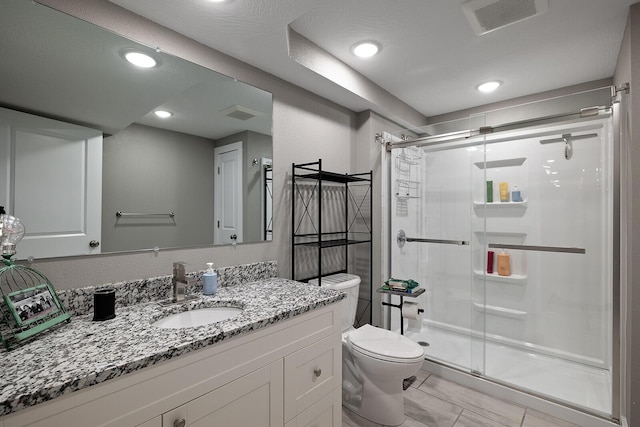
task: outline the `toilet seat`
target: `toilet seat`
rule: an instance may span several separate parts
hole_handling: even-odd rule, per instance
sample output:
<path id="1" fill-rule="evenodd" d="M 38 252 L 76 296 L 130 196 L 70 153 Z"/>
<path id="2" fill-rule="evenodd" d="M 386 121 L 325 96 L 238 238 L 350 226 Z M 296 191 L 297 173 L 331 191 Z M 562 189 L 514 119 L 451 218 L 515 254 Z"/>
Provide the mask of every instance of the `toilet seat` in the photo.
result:
<path id="1" fill-rule="evenodd" d="M 418 344 L 399 334 L 385 329 L 375 327 L 367 324 L 351 332 L 347 336 L 347 341 L 352 350 L 365 355 L 381 360 L 398 363 L 413 363 L 420 360 L 424 357 L 424 351 Z"/>

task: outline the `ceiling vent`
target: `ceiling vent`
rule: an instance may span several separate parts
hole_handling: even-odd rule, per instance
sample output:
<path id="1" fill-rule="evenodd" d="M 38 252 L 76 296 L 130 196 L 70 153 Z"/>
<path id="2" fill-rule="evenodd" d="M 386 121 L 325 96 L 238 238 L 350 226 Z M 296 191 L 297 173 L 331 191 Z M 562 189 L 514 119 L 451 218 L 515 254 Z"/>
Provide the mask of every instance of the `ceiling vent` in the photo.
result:
<path id="1" fill-rule="evenodd" d="M 261 115 L 261 113 L 257 111 L 238 105 L 234 105 L 232 106 L 220 111 L 220 113 L 226 116 L 236 119 L 245 121 L 257 116 Z"/>
<path id="2" fill-rule="evenodd" d="M 482 35 L 506 26 L 535 16 L 544 13 L 548 8 L 548 0 L 468 0 L 461 6 L 473 29 L 477 34 Z"/>

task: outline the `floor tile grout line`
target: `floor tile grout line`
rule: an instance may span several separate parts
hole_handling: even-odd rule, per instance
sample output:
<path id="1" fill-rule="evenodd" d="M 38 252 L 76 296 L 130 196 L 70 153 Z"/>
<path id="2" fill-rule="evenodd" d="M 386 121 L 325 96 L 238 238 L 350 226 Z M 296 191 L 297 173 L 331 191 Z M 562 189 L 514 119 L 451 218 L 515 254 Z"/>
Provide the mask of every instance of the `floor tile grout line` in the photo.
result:
<path id="1" fill-rule="evenodd" d="M 464 408 L 462 408 L 462 409 L 458 415 L 457 416 L 455 420 L 452 425 L 452 427 L 455 427 L 456 423 L 457 423 L 461 416 L 464 411 Z M 450 401 L 449 403 L 451 403 Z"/>
<path id="2" fill-rule="evenodd" d="M 482 415 L 478 410 L 484 410 L 493 414 L 500 417 L 505 415 L 503 414 L 486 408 L 482 408 L 471 404 L 466 405 L 450 400 L 451 396 L 448 396 L 445 398 L 429 392 L 423 389 L 418 388 L 416 389 L 428 395 L 446 402 L 450 404 L 458 407 L 462 409 L 461 413 L 457 415 L 459 417 L 465 409 L 469 411 L 486 419 L 486 416 Z M 523 415 L 521 419 L 520 426 L 521 427 L 525 416 L 527 407 L 512 402 L 507 400 L 501 399 L 492 395 L 488 394 L 486 395 L 498 401 L 512 405 L 521 409 L 523 409 Z M 504 424 L 494 420 L 497 423 L 504 425 Z M 454 382 L 454 384 L 461 385 L 459 384 Z M 426 380 L 422 383 L 426 382 Z"/>

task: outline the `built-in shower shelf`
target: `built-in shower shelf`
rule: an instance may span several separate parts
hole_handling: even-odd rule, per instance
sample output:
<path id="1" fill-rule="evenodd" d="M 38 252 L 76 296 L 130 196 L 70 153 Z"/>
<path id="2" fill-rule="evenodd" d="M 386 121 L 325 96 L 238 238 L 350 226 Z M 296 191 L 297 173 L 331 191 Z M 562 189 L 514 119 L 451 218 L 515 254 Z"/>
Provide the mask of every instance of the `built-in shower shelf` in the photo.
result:
<path id="1" fill-rule="evenodd" d="M 520 202 L 493 202 L 487 203 L 480 201 L 473 201 L 474 207 L 488 206 L 486 207 L 490 208 L 498 208 L 521 207 L 527 207 L 527 199 Z"/>
<path id="2" fill-rule="evenodd" d="M 494 282 L 506 283 L 517 284 L 525 284 L 527 280 L 527 276 L 519 274 L 513 274 L 509 276 L 502 276 L 495 273 L 486 273 L 486 280 Z M 474 270 L 474 276 L 477 278 L 485 278 L 485 272 L 478 270 Z"/>
<path id="3" fill-rule="evenodd" d="M 527 316 L 527 312 L 525 311 L 490 305 L 485 305 L 478 303 L 474 302 L 473 305 L 475 310 L 481 312 L 502 317 L 512 318 L 518 320 L 525 320 Z"/>

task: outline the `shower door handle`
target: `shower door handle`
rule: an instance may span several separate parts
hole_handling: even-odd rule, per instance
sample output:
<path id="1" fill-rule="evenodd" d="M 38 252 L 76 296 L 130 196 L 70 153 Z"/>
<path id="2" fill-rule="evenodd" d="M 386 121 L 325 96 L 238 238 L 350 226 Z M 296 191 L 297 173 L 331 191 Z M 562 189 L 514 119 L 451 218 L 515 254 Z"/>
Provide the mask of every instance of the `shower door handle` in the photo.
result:
<path id="1" fill-rule="evenodd" d="M 525 245 L 503 244 L 499 243 L 489 243 L 488 248 L 502 249 L 523 250 L 528 251 L 532 251 L 553 252 L 564 253 L 585 254 L 587 250 L 583 248 L 569 247 L 540 246 Z"/>
<path id="2" fill-rule="evenodd" d="M 397 241 L 398 247 L 402 248 L 406 242 L 411 242 L 432 243 L 441 244 L 464 245 L 469 245 L 469 241 L 459 240 L 436 239 L 432 239 L 416 238 L 406 237 L 404 230 L 400 230 L 397 235 Z"/>

